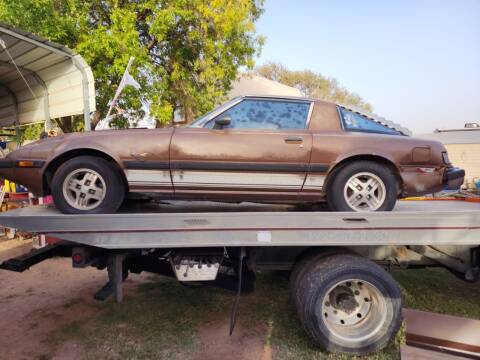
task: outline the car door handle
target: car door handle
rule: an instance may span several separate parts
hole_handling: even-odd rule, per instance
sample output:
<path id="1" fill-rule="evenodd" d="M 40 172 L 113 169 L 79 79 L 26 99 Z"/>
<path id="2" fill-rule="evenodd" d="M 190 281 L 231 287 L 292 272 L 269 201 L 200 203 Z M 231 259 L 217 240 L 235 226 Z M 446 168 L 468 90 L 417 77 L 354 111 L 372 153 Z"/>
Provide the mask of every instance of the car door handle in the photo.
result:
<path id="1" fill-rule="evenodd" d="M 299 136 L 289 136 L 284 138 L 285 143 L 292 144 L 299 144 L 303 142 L 303 138 Z"/>

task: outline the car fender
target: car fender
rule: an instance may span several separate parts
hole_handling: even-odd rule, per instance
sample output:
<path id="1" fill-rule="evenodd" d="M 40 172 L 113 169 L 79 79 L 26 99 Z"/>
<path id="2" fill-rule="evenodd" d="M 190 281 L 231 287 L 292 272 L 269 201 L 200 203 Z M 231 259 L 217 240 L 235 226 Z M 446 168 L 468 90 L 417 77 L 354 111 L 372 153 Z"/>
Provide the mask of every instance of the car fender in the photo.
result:
<path id="1" fill-rule="evenodd" d="M 97 143 L 89 143 L 88 145 L 74 144 L 76 145 L 64 144 L 60 145 L 46 160 L 45 168 L 48 168 L 52 161 L 61 157 L 68 153 L 73 152 L 81 151 L 83 150 L 87 151 L 89 150 L 98 152 L 102 153 L 111 158 L 117 163 L 117 165 L 121 166 L 121 162 L 120 158 L 108 149 L 108 148 Z"/>
<path id="2" fill-rule="evenodd" d="M 363 157 L 367 159 L 370 158 L 373 160 L 376 158 L 381 159 L 388 162 L 393 166 L 400 172 L 400 169 L 396 163 L 395 159 L 389 154 L 384 152 L 380 152 L 372 151 L 372 149 L 364 148 L 360 148 L 341 154 L 337 157 L 335 161 L 330 168 L 328 172 L 329 173 L 339 165 L 348 161 L 357 159 Z"/>
<path id="3" fill-rule="evenodd" d="M 395 174 L 400 182 L 400 187 L 403 187 L 403 179 L 401 174 L 401 170 L 395 162 L 394 158 L 390 155 L 384 152 L 380 152 L 372 151 L 372 149 L 363 148 L 359 148 L 354 150 L 344 153 L 338 156 L 334 162 L 329 168 L 327 172 L 325 183 L 327 187 L 333 175 L 335 170 L 340 168 L 344 164 L 357 159 L 363 159 L 375 161 L 375 159 L 383 161 L 388 163 L 396 169 L 396 174 Z"/>

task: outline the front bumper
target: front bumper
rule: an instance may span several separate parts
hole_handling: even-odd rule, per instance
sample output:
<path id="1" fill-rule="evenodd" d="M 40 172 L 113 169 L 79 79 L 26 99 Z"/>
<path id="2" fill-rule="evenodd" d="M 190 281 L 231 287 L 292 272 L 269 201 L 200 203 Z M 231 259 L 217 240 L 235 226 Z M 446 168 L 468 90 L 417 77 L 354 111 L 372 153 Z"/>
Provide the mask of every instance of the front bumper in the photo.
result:
<path id="1" fill-rule="evenodd" d="M 448 190 L 459 190 L 464 181 L 465 174 L 464 170 L 456 167 L 452 167 L 447 169 L 444 174 L 443 183 L 445 189 Z"/>
<path id="2" fill-rule="evenodd" d="M 0 178 L 2 178 L 6 179 L 10 181 L 13 181 L 15 176 L 14 175 L 14 161 L 10 159 L 0 159 Z"/>
<path id="3" fill-rule="evenodd" d="M 43 168 L 46 162 L 42 160 L 20 160 L 13 158 L 5 158 L 0 160 L 0 177 L 21 185 L 27 187 L 29 191 L 33 193 L 37 196 L 43 196 Z"/>
<path id="4" fill-rule="evenodd" d="M 14 165 L 14 161 L 10 159 L 0 159 L 0 169 L 4 169 L 13 168 Z"/>

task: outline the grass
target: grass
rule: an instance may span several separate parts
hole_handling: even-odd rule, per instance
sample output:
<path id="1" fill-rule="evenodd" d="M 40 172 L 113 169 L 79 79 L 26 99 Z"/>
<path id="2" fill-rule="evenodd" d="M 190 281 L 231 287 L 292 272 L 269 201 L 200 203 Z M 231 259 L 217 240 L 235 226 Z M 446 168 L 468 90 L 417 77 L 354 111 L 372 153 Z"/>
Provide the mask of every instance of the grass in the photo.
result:
<path id="1" fill-rule="evenodd" d="M 228 319 L 233 293 L 213 288 L 187 288 L 172 280 L 154 276 L 151 282 L 140 285 L 134 296 L 127 297 L 123 304 L 107 303 L 94 304 L 96 316 L 85 322 L 72 322 L 52 335 L 52 350 L 62 342 L 72 339 L 84 347 L 86 359 L 152 359 L 187 359 L 193 357 L 200 347 L 199 329 L 206 324 L 224 323 Z M 322 353 L 314 347 L 304 333 L 288 300 L 288 278 L 277 274 L 267 273 L 258 275 L 255 293 L 243 296 L 240 303 L 239 314 L 240 324 L 247 329 L 259 329 L 263 343 L 272 348 L 275 359 L 352 359 L 347 356 Z M 480 319 L 480 287 L 476 284 L 465 283 L 443 269 L 397 270 L 392 274 L 402 286 L 406 307 Z M 399 359 L 399 346 L 404 340 L 403 328 L 394 341 L 383 351 L 363 359 Z"/>
<path id="2" fill-rule="evenodd" d="M 206 288 L 194 289 L 184 287 L 172 280 L 156 277 L 152 277 L 154 281 L 141 285 L 133 298 L 128 296 L 122 304 L 117 304 L 113 302 L 95 304 L 98 313 L 96 317 L 86 322 L 72 322 L 53 335 L 52 342 L 55 346 L 66 340 L 75 339 L 84 347 L 86 359 L 114 359 L 118 358 L 127 359 L 148 359 L 152 358 L 161 359 L 171 359 L 182 358 L 195 348 L 195 331 L 206 318 L 214 320 L 216 312 L 221 312 L 228 308 L 231 297 L 227 292 L 218 291 L 210 292 Z"/>
<path id="3" fill-rule="evenodd" d="M 405 307 L 415 309 L 430 311 L 439 313 L 471 318 L 480 319 L 480 283 L 470 283 L 460 280 L 445 269 L 433 268 L 424 269 L 398 270 L 393 273 L 396 280 L 400 283 L 404 299 Z"/>

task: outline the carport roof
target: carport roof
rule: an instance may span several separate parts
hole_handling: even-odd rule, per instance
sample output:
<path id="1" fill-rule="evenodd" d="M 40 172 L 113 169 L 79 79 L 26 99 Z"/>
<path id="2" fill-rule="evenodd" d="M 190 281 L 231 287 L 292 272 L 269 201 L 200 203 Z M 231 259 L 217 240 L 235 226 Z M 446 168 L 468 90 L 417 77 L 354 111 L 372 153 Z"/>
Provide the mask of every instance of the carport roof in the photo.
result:
<path id="1" fill-rule="evenodd" d="M 25 124 L 42 121 L 48 121 L 53 118 L 83 114 L 88 128 L 90 112 L 95 110 L 95 98 L 94 79 L 91 69 L 81 56 L 64 46 L 0 22 L 0 40 L 5 44 L 6 50 L 0 45 L 0 127 Z M 21 73 L 16 69 L 14 63 L 18 66 Z"/>

